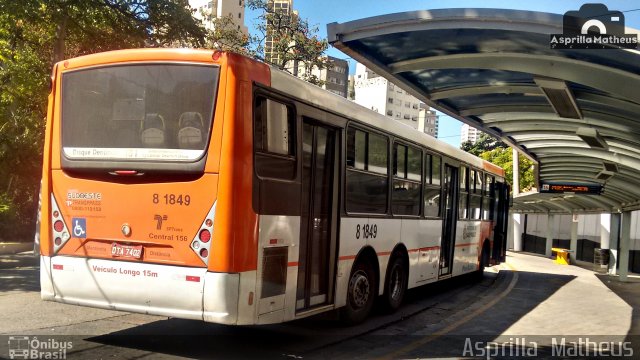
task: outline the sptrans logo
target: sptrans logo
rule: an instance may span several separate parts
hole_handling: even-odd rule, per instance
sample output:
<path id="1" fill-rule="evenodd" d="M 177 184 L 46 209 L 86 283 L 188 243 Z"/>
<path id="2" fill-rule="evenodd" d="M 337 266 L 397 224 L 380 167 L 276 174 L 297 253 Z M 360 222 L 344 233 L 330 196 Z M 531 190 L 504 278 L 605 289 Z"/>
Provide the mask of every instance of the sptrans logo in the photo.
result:
<path id="1" fill-rule="evenodd" d="M 10 359 L 66 359 L 68 350 L 72 349 L 73 346 L 71 341 L 60 341 L 53 339 L 40 340 L 36 337 L 20 336 L 10 336 L 8 341 L 9 353 Z"/>
<path id="2" fill-rule="evenodd" d="M 616 48 L 637 49 L 639 41 L 638 34 L 625 34 L 625 18 L 622 12 L 608 9 L 606 5 L 602 4 L 591 3 L 585 4 L 577 11 L 569 11 L 564 14 L 563 19 L 563 34 L 550 34 L 550 44 L 551 48 L 562 49 L 609 49 Z"/>

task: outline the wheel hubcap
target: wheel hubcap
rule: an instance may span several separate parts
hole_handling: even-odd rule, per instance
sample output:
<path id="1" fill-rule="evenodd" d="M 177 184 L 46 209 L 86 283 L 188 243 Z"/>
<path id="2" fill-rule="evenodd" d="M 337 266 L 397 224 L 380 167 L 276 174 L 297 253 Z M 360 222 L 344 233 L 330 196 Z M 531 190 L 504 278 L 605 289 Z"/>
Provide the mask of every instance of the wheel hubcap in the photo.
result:
<path id="1" fill-rule="evenodd" d="M 368 301 L 370 294 L 370 284 L 367 276 L 365 272 L 360 270 L 352 276 L 350 283 L 350 287 L 352 291 L 351 297 L 354 305 L 358 308 L 360 308 L 366 305 Z"/>

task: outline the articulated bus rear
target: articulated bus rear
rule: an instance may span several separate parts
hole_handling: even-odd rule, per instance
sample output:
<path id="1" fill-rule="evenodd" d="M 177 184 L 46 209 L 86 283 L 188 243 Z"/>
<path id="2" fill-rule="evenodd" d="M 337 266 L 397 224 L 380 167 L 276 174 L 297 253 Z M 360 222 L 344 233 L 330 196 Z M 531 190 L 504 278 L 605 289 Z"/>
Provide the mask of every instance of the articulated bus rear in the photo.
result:
<path id="1" fill-rule="evenodd" d="M 253 290 L 240 289 L 240 273 L 255 271 L 257 218 L 250 206 L 233 206 L 237 204 L 251 204 L 251 176 L 245 176 L 246 181 L 232 181 L 252 172 L 251 145 L 251 81 L 268 85 L 269 68 L 238 56 L 203 50 L 153 50 L 117 51 L 71 59 L 55 65 L 49 102 L 43 168 L 41 223 L 41 293 L 43 299 L 73 304 L 226 323 L 237 323 L 239 295 L 249 299 Z"/>

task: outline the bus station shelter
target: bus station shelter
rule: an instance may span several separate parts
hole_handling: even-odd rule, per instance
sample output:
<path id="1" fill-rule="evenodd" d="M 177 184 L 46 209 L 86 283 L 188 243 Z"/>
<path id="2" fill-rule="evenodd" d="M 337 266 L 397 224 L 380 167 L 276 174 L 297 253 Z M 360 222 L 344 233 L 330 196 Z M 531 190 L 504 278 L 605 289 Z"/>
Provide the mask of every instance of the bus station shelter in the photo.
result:
<path id="1" fill-rule="evenodd" d="M 525 11 L 494 9 L 440 9 L 399 13 L 328 25 L 328 37 L 332 45 L 439 111 L 492 135 L 533 161 L 535 165 L 536 191 L 520 195 L 515 187 L 512 211 L 514 237 L 518 237 L 520 217 L 525 214 L 571 215 L 605 213 L 610 215 L 609 239 L 601 243 L 602 248 L 610 248 L 613 256 L 610 272 L 618 271 L 621 280 L 626 280 L 632 234 L 632 211 L 640 209 L 640 54 L 639 50 L 611 46 L 584 48 L 564 46 L 552 42 L 553 34 L 565 34 L 564 15 Z M 607 26 L 613 18 L 606 13 L 594 19 Z M 638 36 L 638 30 L 623 27 L 625 34 Z M 550 256 L 551 242 L 547 238 L 547 252 Z M 572 228 L 571 247 L 575 240 Z"/>

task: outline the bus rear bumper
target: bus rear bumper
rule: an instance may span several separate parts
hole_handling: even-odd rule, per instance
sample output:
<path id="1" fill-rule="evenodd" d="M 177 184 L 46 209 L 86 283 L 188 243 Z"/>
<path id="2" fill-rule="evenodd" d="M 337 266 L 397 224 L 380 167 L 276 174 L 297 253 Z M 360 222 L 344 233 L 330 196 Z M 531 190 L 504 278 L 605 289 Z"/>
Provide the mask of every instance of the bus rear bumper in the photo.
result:
<path id="1" fill-rule="evenodd" d="M 235 324 L 237 320 L 239 274 L 213 273 L 204 268 L 173 266 L 123 261 L 61 256 L 48 257 L 41 256 L 40 278 L 41 282 L 41 298 L 44 300 L 106 309 L 205 321 L 226 324 Z"/>

